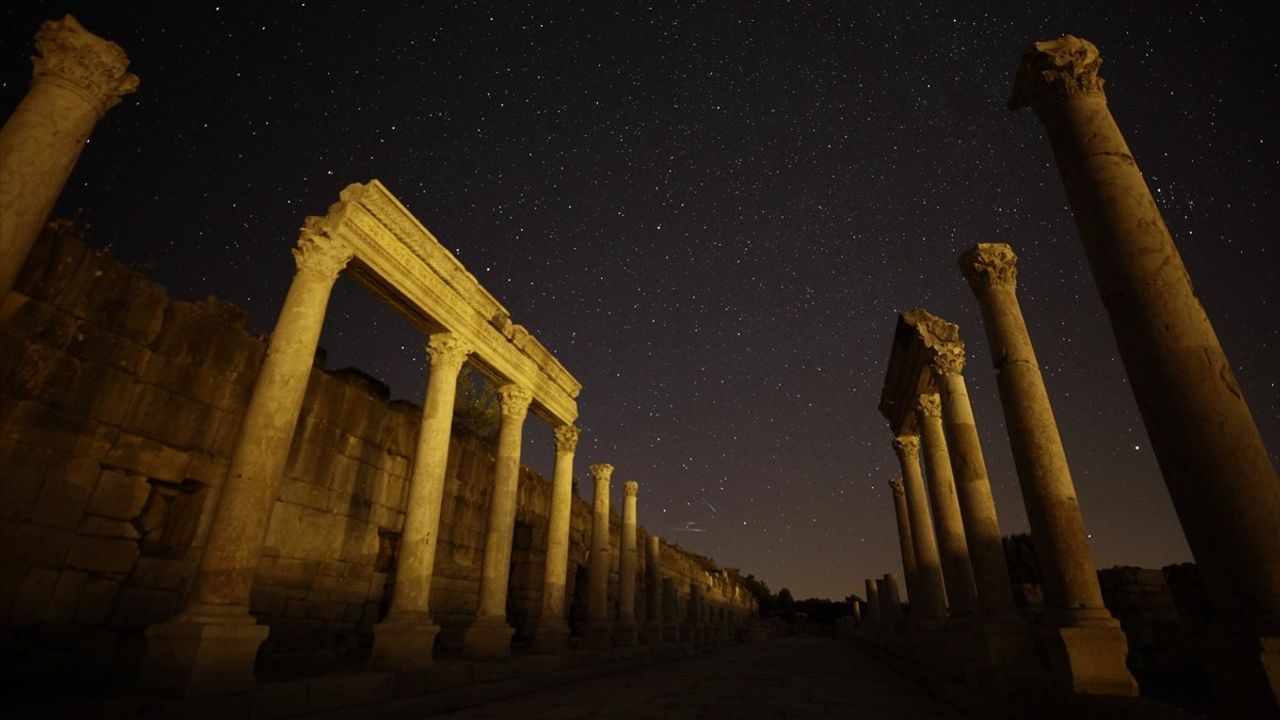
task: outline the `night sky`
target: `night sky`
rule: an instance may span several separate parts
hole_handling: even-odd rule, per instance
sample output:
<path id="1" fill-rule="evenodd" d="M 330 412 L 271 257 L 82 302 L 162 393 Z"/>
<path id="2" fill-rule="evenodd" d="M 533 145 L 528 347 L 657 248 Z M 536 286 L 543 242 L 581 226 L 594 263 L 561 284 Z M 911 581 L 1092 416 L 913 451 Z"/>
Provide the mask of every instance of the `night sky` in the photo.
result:
<path id="1" fill-rule="evenodd" d="M 921 306 L 960 325 L 970 355 L 966 373 L 1004 533 L 1027 529 L 977 304 L 957 269 L 956 256 L 978 242 L 1009 242 L 1019 255 L 1019 295 L 1052 399 L 1098 564 L 1156 567 L 1190 558 L 1127 384 L 1042 128 L 1031 113 L 1005 110 L 1019 52 L 1031 41 L 1073 33 L 1100 46 L 1110 106 L 1144 172 L 1241 383 L 1274 461 L 1280 448 L 1280 248 L 1280 76 L 1273 19 L 1262 4 L 1175 2 L 1017 3 L 981 10 L 940 3 L 612 3 L 455 4 L 327 3 L 194 3 L 8 2 L 0 11 L 0 111 L 7 115 L 28 88 L 33 36 L 41 21 L 72 12 L 92 31 L 123 46 L 142 85 L 99 124 L 57 208 L 88 223 L 88 239 L 184 299 L 219 296 L 250 310 L 256 331 L 270 331 L 292 274 L 291 248 L 305 216 L 323 214 L 346 184 L 379 178 L 583 384 L 576 476 L 589 497 L 588 464 L 615 464 L 614 504 L 626 479 L 640 482 L 640 524 L 676 543 L 804 597 L 862 595 L 863 578 L 901 570 L 888 478 L 898 473 L 886 421 L 876 412 L 897 312 Z M 394 396 L 420 401 L 425 383 L 424 337 L 348 280 L 338 281 L 322 339 L 331 367 L 357 366 L 390 384 Z M 549 476 L 555 448 L 549 426 L 529 418 L 523 462 Z"/>

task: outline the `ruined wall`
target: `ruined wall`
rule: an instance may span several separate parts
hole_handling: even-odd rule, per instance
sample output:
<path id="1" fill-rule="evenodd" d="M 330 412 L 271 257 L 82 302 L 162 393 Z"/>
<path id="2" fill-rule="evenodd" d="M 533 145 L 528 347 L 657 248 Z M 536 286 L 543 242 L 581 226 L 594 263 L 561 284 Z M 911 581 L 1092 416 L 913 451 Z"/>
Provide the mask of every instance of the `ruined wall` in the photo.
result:
<path id="1" fill-rule="evenodd" d="M 50 230 L 38 241 L 14 290 L 0 305 L 0 635 L 4 670 L 26 676 L 99 678 L 132 674 L 141 655 L 143 628 L 175 613 L 195 571 L 240 421 L 265 350 L 265 340 L 249 333 L 244 311 L 214 299 L 196 303 L 170 299 L 164 289 L 85 245 L 65 223 Z M 408 402 L 388 402 L 387 387 L 357 371 L 314 369 L 279 495 L 272 513 L 252 599 L 252 612 L 272 628 L 259 660 L 262 667 L 320 665 L 363 657 L 373 625 L 385 611 L 420 410 Z M 493 461 L 490 450 L 474 439 L 455 437 L 450 452 L 431 607 L 446 652 L 457 645 L 476 605 Z M 521 471 L 508 612 L 519 639 L 527 639 L 539 610 L 551 483 L 526 468 Z M 708 604 L 729 602 L 733 584 L 703 558 L 663 545 L 663 575 L 677 578 L 683 614 L 691 580 L 703 585 Z M 583 582 L 589 541 L 590 506 L 574 499 L 569 574 Z M 639 538 L 637 619 L 644 620 L 644 531 Z M 612 594 L 616 595 L 618 517 L 614 517 Z M 567 602 L 575 604 L 577 589 L 571 579 Z"/>

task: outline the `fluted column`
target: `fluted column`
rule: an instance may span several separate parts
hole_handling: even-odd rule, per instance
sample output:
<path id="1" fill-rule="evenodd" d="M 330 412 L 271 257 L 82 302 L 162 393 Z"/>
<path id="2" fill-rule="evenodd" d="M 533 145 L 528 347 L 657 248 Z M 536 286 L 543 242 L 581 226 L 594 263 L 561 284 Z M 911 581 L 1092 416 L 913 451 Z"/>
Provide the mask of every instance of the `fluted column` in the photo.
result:
<path id="1" fill-rule="evenodd" d="M 573 460 L 580 432 L 576 426 L 562 425 L 555 429 L 556 454 L 549 513 L 548 540 L 541 608 L 533 645 L 534 652 L 553 654 L 568 651 L 568 626 L 564 618 L 564 602 L 567 577 L 572 496 Z"/>
<path id="2" fill-rule="evenodd" d="M 882 619 L 882 609 L 879 591 L 879 579 L 865 579 L 865 589 L 867 609 L 865 620 L 868 625 L 875 626 L 879 625 Z"/>
<path id="3" fill-rule="evenodd" d="M 351 250 L 339 240 L 304 229 L 293 254 L 297 267 L 242 420 L 227 474 L 221 489 L 200 563 L 181 615 L 168 622 L 149 627 L 141 681 L 157 690 L 182 694 L 240 689 L 253 686 L 253 659 L 268 630 L 249 614 L 250 594 L 272 507 L 275 502 L 314 360 L 316 348 L 333 284 L 351 257 Z"/>
<path id="4" fill-rule="evenodd" d="M 977 609 L 977 598 L 960 509 L 946 441 L 942 425 L 940 400 L 938 394 L 928 393 L 919 396 L 916 409 L 926 467 L 931 509 L 936 531 L 950 613 L 954 615 L 971 613 Z"/>
<path id="5" fill-rule="evenodd" d="M 493 491 L 491 495 L 480 581 L 478 606 L 475 620 L 464 634 L 464 656 L 477 659 L 507 657 L 510 653 L 510 640 L 515 631 L 506 623 L 506 607 L 519 475 L 522 428 L 532 397 L 530 391 L 516 384 L 506 384 L 499 388 L 501 420 L 496 457 Z"/>
<path id="6" fill-rule="evenodd" d="M 1234 713 L 1280 713 L 1280 531 L 1280 481 L 1235 376 L 1154 200 L 1106 103 L 1097 48 L 1085 40 L 1069 36 L 1033 45 L 1023 54 L 1009 108 L 1032 107 L 1046 128 L 1066 192 L 1135 397 L 1178 516 L 1205 583 L 1222 641 L 1204 649 L 1221 701 L 1230 700 Z"/>
<path id="7" fill-rule="evenodd" d="M 892 493 L 905 581 L 907 588 L 909 599 L 914 601 L 918 593 L 917 584 L 917 566 L 904 485 L 901 477 L 895 477 L 888 480 Z"/>
<path id="8" fill-rule="evenodd" d="M 618 617 L 614 629 L 614 640 L 617 645 L 628 646 L 636 644 L 637 638 L 637 630 L 635 614 L 637 559 L 636 507 L 638 491 L 638 483 L 630 481 L 624 484 L 624 492 L 620 547 L 618 593 Z"/>
<path id="9" fill-rule="evenodd" d="M 645 593 L 646 597 L 645 608 L 645 623 L 643 629 L 643 639 L 646 645 L 653 646 L 661 644 L 663 636 L 663 590 L 660 569 L 660 537 L 653 535 L 647 536 L 645 560 Z"/>
<path id="10" fill-rule="evenodd" d="M 946 618 L 946 599 L 938 548 L 928 508 L 924 483 L 919 464 L 920 438 L 914 435 L 906 435 L 895 438 L 892 444 L 900 464 L 916 562 L 917 587 L 912 598 L 911 623 L 934 627 Z"/>
<path id="11" fill-rule="evenodd" d="M 879 588 L 880 616 L 887 626 L 894 626 L 901 620 L 903 615 L 900 595 L 896 577 L 891 573 L 886 573 L 878 584 Z"/>
<path id="12" fill-rule="evenodd" d="M 451 332 L 432 334 L 426 346 L 430 367 L 421 423 L 410 481 L 390 607 L 386 619 L 373 627 L 374 643 L 370 661 L 370 668 L 405 673 L 423 670 L 431 664 L 434 641 L 439 629 L 429 615 L 429 601 L 438 537 L 438 532 L 458 375 L 471 349 Z"/>
<path id="13" fill-rule="evenodd" d="M 1061 439 L 1016 295 L 1016 256 L 1007 244 L 980 244 L 960 257 L 960 266 L 980 304 L 997 374 L 997 379 L 1008 432 L 1031 531 L 1040 563 L 1046 604 L 1045 625 L 1058 630 L 1044 635 L 1049 656 L 1058 679 L 1073 691 L 1103 694 L 1134 695 L 1138 687 L 1124 664 L 1128 644 L 1117 623 L 1104 606 L 1093 560 Z"/>
<path id="14" fill-rule="evenodd" d="M 586 618 L 582 630 L 582 645 L 584 649 L 604 649 L 612 646 L 611 625 L 608 614 L 608 583 L 610 567 L 610 503 L 609 490 L 613 466 L 608 464 L 597 464 L 590 467 L 594 482 L 594 492 L 592 538 L 588 569 L 588 589 L 586 607 Z"/>
<path id="15" fill-rule="evenodd" d="M 85 30 L 72 15 L 66 15 L 62 20 L 44 22 L 35 37 L 36 50 L 31 88 L 0 130 L 0 302 L 8 294 L 40 230 L 45 223 L 93 129 L 109 109 L 138 88 L 138 77 L 128 72 L 129 59 L 120 47 Z"/>

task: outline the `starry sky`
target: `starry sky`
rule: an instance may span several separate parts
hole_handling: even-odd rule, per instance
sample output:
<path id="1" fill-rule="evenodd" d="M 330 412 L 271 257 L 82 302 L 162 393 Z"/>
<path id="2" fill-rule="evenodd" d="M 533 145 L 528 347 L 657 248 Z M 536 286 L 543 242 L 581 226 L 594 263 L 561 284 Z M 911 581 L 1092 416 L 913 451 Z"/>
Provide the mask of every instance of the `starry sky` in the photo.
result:
<path id="1" fill-rule="evenodd" d="M 65 1 L 6 3 L 0 11 L 0 112 L 10 113 L 28 87 L 32 38 L 40 22 L 72 11 L 87 28 L 124 46 L 142 85 L 99 124 L 57 208 L 88 225 L 88 240 L 187 299 L 216 295 L 250 310 L 256 331 L 270 331 L 292 273 L 290 249 L 305 215 L 323 214 L 346 184 L 379 178 L 583 384 L 576 476 L 589 495 L 588 464 L 615 464 L 614 504 L 626 479 L 640 482 L 640 524 L 676 543 L 802 596 L 843 598 L 885 571 L 901 572 L 888 478 L 898 473 L 886 421 L 876 412 L 897 313 L 919 306 L 959 324 L 970 355 L 966 373 L 1004 532 L 1027 529 L 977 304 L 957 269 L 956 256 L 978 242 L 1007 242 L 1019 253 L 1019 295 L 1060 425 L 1097 563 L 1156 567 L 1190 558 L 1135 406 L 1042 129 L 1031 113 L 1005 110 L 1018 55 L 1029 42 L 1073 33 L 1100 46 L 1110 105 L 1156 197 L 1275 459 L 1280 447 L 1280 247 L 1280 68 L 1265 3 L 1124 2 L 1069 3 L 494 3 L 109 3 Z M 426 378 L 422 336 L 348 280 L 338 281 L 322 339 L 331 367 L 357 366 L 389 383 L 394 396 L 420 401 Z M 549 426 L 530 418 L 523 462 L 549 476 L 555 450 Z"/>

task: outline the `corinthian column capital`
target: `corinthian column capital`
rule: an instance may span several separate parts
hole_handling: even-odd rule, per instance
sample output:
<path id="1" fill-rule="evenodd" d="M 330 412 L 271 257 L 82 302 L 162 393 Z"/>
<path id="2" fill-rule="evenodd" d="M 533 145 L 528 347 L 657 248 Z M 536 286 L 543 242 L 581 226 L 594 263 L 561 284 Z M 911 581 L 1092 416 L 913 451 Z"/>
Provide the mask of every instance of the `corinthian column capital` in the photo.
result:
<path id="1" fill-rule="evenodd" d="M 304 230 L 292 252 L 298 272 L 307 274 L 331 282 L 335 281 L 338 275 L 346 266 L 353 256 L 352 250 L 343 242 L 326 235 L 317 234 Z"/>
<path id="2" fill-rule="evenodd" d="M 452 333 L 443 332 L 430 335 L 426 347 L 431 369 L 451 369 L 455 372 L 459 370 L 472 350 L 466 343 Z"/>
<path id="3" fill-rule="evenodd" d="M 939 393 L 927 393 L 919 395 L 916 408 L 922 417 L 933 418 L 941 418 L 941 405 Z"/>
<path id="4" fill-rule="evenodd" d="M 557 451 L 562 453 L 567 452 L 574 452 L 580 436 L 580 428 L 566 423 L 555 428 L 553 432 Z"/>
<path id="5" fill-rule="evenodd" d="M 503 416 L 515 420 L 523 420 L 526 415 L 533 396 L 530 391 L 515 383 L 508 383 L 499 388 L 500 409 Z"/>
<path id="6" fill-rule="evenodd" d="M 33 59 L 33 84 L 43 81 L 55 82 L 81 95 L 97 110 L 100 117 L 109 109 L 119 103 L 123 96 L 134 92 L 139 84 L 139 77 L 127 72 L 129 58 L 120 46 L 88 32 L 73 16 L 68 14 L 61 20 L 44 22 L 35 37 L 36 55 Z"/>
<path id="7" fill-rule="evenodd" d="M 606 482 L 610 481 L 614 468 L 611 464 L 598 464 L 588 466 L 594 480 L 598 482 L 602 481 Z"/>
<path id="8" fill-rule="evenodd" d="M 892 477 L 888 482 L 894 495 L 899 496 L 904 496 L 905 492 L 903 479 L 900 477 Z"/>
<path id="9" fill-rule="evenodd" d="M 1008 244 L 1001 243 L 980 243 L 962 255 L 959 260 L 961 271 L 975 293 L 981 292 L 994 287 L 1016 288 L 1016 255 Z"/>
<path id="10" fill-rule="evenodd" d="M 904 435 L 895 437 L 891 445 L 900 458 L 917 458 L 920 444 L 920 439 L 918 435 Z"/>
<path id="11" fill-rule="evenodd" d="M 630 497 L 634 497 L 638 496 L 638 483 L 634 481 L 629 481 L 624 484 L 624 496 Z"/>
<path id="12" fill-rule="evenodd" d="M 964 347 L 963 343 L 949 343 L 932 348 L 932 353 L 929 361 L 932 369 L 940 377 L 962 374 L 966 360 Z"/>
<path id="13" fill-rule="evenodd" d="M 1027 107 L 1039 111 L 1076 95 L 1094 93 L 1101 94 L 1104 80 L 1097 75 L 1102 60 L 1097 49 L 1091 42 L 1069 35 L 1057 39 L 1034 43 L 1025 50 L 1020 61 L 1008 106 L 1011 111 Z"/>

